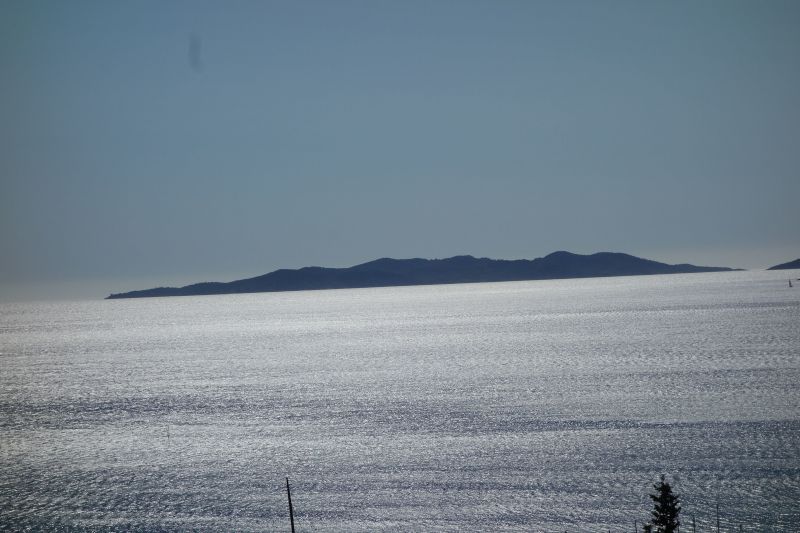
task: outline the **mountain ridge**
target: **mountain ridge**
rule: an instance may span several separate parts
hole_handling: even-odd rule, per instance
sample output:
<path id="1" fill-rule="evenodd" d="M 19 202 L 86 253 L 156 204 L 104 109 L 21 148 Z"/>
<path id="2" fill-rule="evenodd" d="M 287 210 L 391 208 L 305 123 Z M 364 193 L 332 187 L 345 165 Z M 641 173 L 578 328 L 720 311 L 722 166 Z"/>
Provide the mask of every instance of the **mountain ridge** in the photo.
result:
<path id="1" fill-rule="evenodd" d="M 800 258 L 795 260 L 784 263 L 770 267 L 766 270 L 772 270 L 795 269 L 800 269 Z"/>
<path id="2" fill-rule="evenodd" d="M 557 279 L 730 271 L 735 270 L 727 267 L 708 267 L 685 264 L 672 265 L 617 252 L 602 252 L 586 255 L 557 251 L 543 257 L 532 259 L 500 260 L 461 255 L 443 259 L 395 259 L 386 257 L 343 268 L 330 268 L 313 266 L 296 269 L 281 269 L 255 277 L 227 282 L 204 282 L 178 287 L 163 287 L 110 294 L 106 299 L 225 294 L 395 286 Z"/>

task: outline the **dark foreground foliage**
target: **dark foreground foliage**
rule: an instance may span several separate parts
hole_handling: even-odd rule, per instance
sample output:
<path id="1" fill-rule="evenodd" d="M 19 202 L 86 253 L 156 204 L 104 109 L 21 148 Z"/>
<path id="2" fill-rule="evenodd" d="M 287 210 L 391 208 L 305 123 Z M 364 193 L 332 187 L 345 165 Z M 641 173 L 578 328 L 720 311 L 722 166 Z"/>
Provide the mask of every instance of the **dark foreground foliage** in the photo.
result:
<path id="1" fill-rule="evenodd" d="M 654 508 L 651 512 L 652 517 L 649 524 L 645 524 L 643 528 L 645 533 L 676 533 L 679 529 L 680 525 L 679 516 L 681 509 L 679 495 L 673 492 L 670 484 L 665 479 L 663 473 L 660 477 L 660 481 L 654 484 L 655 493 L 649 495 L 654 504 Z"/>

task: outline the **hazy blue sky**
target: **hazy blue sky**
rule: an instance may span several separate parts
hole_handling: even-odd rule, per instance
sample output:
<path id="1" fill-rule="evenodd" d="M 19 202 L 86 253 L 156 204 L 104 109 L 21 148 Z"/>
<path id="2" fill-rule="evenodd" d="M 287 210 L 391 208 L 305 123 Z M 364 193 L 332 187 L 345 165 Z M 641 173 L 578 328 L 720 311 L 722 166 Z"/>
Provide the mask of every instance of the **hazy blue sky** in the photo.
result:
<path id="1" fill-rule="evenodd" d="M 0 8 L 0 290 L 6 299 L 40 294 L 96 296 L 155 285 L 231 279 L 306 265 L 347 266 L 379 257 L 445 257 L 462 253 L 499 258 L 533 258 L 560 249 L 578 252 L 622 251 L 663 261 L 759 268 L 800 256 L 800 1 L 759 1 L 369 1 L 24 1 L 4 0 Z"/>

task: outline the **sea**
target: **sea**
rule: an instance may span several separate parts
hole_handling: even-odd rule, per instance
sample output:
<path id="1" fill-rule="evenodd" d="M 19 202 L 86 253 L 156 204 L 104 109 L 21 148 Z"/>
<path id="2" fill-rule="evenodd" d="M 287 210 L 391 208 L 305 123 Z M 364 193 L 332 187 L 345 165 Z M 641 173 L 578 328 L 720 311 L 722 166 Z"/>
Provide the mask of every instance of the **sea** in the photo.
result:
<path id="1" fill-rule="evenodd" d="M 0 531 L 290 531 L 287 477 L 297 532 L 446 531 L 634 532 L 650 517 L 652 488 L 662 474 L 680 496 L 682 531 L 800 532 L 800 283 L 798 270 L 736 272 L 141 299 L 10 303 L 0 304 Z"/>

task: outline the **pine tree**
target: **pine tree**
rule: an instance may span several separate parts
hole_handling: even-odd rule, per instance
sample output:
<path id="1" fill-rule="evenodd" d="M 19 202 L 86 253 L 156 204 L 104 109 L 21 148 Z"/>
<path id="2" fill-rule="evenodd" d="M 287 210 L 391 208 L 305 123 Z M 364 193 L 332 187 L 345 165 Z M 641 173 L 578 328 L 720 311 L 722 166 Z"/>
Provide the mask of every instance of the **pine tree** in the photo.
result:
<path id="1" fill-rule="evenodd" d="M 650 515 L 652 515 L 651 524 L 655 533 L 676 533 L 680 525 L 679 516 L 681 509 L 679 501 L 679 495 L 673 492 L 669 483 L 665 481 L 665 476 L 662 474 L 658 483 L 654 484 L 655 494 L 649 494 L 654 503 L 654 508 Z"/>

